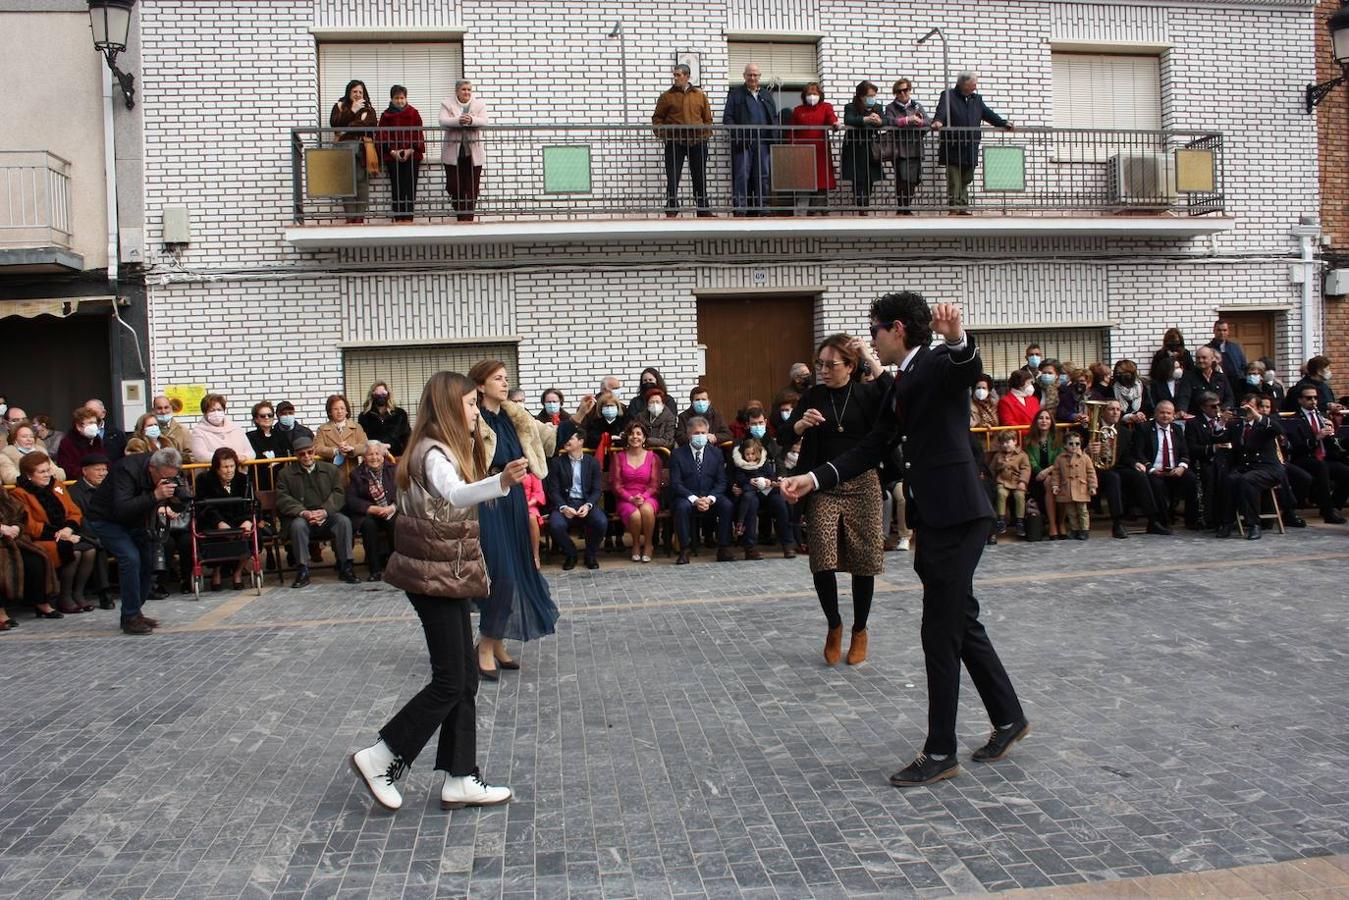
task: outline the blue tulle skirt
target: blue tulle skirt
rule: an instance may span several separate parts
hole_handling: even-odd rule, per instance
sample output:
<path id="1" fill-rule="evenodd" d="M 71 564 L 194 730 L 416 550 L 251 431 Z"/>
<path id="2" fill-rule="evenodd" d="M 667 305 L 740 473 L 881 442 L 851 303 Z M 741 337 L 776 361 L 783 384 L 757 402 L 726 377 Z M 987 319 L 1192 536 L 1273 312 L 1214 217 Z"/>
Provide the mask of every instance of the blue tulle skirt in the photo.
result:
<path id="1" fill-rule="evenodd" d="M 481 544 L 491 584 L 490 596 L 479 601 L 481 634 L 490 638 L 528 641 L 554 633 L 559 614 L 546 582 L 534 565 L 527 516 L 527 507 L 523 486 L 516 484 L 506 497 L 478 505 Z"/>

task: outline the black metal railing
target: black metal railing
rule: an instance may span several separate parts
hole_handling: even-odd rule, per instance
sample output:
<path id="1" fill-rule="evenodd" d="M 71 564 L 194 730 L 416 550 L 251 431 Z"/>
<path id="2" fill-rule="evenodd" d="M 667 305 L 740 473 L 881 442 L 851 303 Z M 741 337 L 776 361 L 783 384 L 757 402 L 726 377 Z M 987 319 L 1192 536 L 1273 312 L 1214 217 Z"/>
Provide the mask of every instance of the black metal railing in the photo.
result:
<path id="1" fill-rule="evenodd" d="M 1026 128 L 1010 130 L 948 128 L 940 132 L 840 128 L 729 126 L 682 127 L 558 125 L 497 125 L 459 131 L 435 127 L 343 130 L 316 127 L 291 129 L 293 216 L 295 224 L 318 224 L 359 218 L 377 222 L 394 218 L 424 222 L 451 221 L 472 215 L 483 220 L 559 220 L 589 218 L 650 218 L 681 213 L 796 215 L 978 212 L 1030 216 L 1121 214 L 1135 212 L 1200 215 L 1224 212 L 1222 135 L 1216 132 Z M 485 158 L 475 203 L 464 200 L 465 178 L 449 178 L 442 157 L 454 161 L 453 175 L 465 174 L 459 153 L 475 144 Z M 953 197 L 946 164 L 963 146 L 977 162 L 965 202 Z M 759 200 L 751 189 L 743 199 L 733 182 L 733 171 L 762 159 L 768 178 Z M 411 206 L 406 201 L 410 167 L 389 164 L 383 150 L 417 147 L 424 146 Z M 366 179 L 367 201 L 359 202 L 357 170 L 365 170 L 365 152 L 358 135 L 381 157 L 381 168 Z M 692 169 L 701 161 L 705 174 L 704 196 L 698 196 Z M 671 163 L 681 164 L 673 205 L 669 195 Z M 897 166 L 890 151 L 905 154 Z"/>

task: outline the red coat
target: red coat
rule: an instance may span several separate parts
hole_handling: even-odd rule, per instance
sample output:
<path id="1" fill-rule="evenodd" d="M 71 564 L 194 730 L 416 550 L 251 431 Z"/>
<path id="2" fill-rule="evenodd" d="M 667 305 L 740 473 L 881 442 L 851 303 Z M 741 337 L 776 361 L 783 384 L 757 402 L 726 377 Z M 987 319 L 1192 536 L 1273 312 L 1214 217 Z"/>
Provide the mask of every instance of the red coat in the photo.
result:
<path id="1" fill-rule="evenodd" d="M 795 126 L 817 126 L 816 130 L 791 131 L 791 142 L 815 145 L 816 186 L 819 191 L 836 188 L 836 183 L 829 144 L 829 126 L 838 124 L 838 119 L 833 108 L 829 103 L 822 101 L 813 107 L 804 104 L 797 106 L 793 112 L 791 124 Z"/>
<path id="2" fill-rule="evenodd" d="M 414 149 L 414 159 L 421 162 L 425 153 L 425 142 L 423 133 L 380 131 L 377 135 L 381 156 L 386 163 L 393 163 L 392 151 L 396 149 Z M 423 122 L 419 113 L 414 107 L 408 105 L 402 111 L 395 111 L 391 106 L 381 113 L 378 123 L 381 128 L 412 127 L 423 127 Z"/>
<path id="3" fill-rule="evenodd" d="M 1032 424 L 1040 406 L 1038 399 L 1033 395 L 1024 399 L 1024 403 L 1010 392 L 1000 398 L 998 405 L 998 416 L 1001 426 L 1028 426 Z"/>

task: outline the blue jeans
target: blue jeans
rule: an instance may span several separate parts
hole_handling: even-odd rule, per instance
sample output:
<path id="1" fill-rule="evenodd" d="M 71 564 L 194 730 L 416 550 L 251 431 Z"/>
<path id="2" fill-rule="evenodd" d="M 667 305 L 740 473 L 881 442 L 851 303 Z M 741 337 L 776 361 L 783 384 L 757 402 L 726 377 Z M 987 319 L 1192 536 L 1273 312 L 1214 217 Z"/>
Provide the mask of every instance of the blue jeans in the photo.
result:
<path id="1" fill-rule="evenodd" d="M 144 529 L 130 529 L 119 523 L 94 520 L 85 520 L 88 526 L 105 550 L 116 558 L 118 570 L 121 601 L 121 619 L 127 620 L 140 614 L 144 602 L 151 590 L 153 561 L 150 534 Z"/>
<path id="2" fill-rule="evenodd" d="M 770 195 L 770 171 L 769 148 L 766 144 L 756 142 L 742 146 L 734 146 L 731 151 L 733 207 L 736 214 L 763 210 Z"/>

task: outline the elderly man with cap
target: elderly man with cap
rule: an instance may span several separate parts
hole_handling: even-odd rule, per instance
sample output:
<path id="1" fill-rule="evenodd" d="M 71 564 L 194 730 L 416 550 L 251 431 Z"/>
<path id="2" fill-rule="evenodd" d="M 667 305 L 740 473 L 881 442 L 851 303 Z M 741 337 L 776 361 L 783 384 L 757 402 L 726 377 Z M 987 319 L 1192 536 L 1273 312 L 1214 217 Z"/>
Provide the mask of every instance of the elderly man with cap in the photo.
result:
<path id="1" fill-rule="evenodd" d="M 79 478 L 69 488 L 69 495 L 87 519 L 89 515 L 89 505 L 94 493 L 107 477 L 110 464 L 108 457 L 102 453 L 90 453 L 82 458 Z M 116 605 L 109 579 L 109 559 L 105 550 L 99 545 L 96 555 L 94 575 L 101 608 L 106 610 L 115 609 Z M 85 541 L 96 542 L 92 534 L 81 535 Z"/>
<path id="2" fill-rule="evenodd" d="M 561 547 L 565 555 L 563 570 L 575 569 L 577 561 L 576 547 L 568 532 L 573 521 L 582 520 L 586 529 L 585 549 L 585 564 L 587 569 L 598 569 L 597 553 L 607 531 L 608 520 L 601 506 L 601 475 L 599 463 L 593 456 L 584 452 L 585 433 L 572 421 L 564 419 L 558 428 L 557 445 L 561 454 L 549 461 L 549 469 L 545 482 L 545 490 L 551 512 L 547 525 L 557 546 Z"/>
<path id="3" fill-rule="evenodd" d="M 276 507 L 282 521 L 282 531 L 289 537 L 299 567 L 291 588 L 303 588 L 310 584 L 309 561 L 310 539 L 332 538 L 341 581 L 350 584 L 358 583 L 352 559 L 353 533 L 351 520 L 342 512 L 345 501 L 345 491 L 340 470 L 333 463 L 317 458 L 312 438 L 301 436 L 294 439 L 292 449 L 296 460 L 282 468 L 275 480 L 277 495 Z"/>

